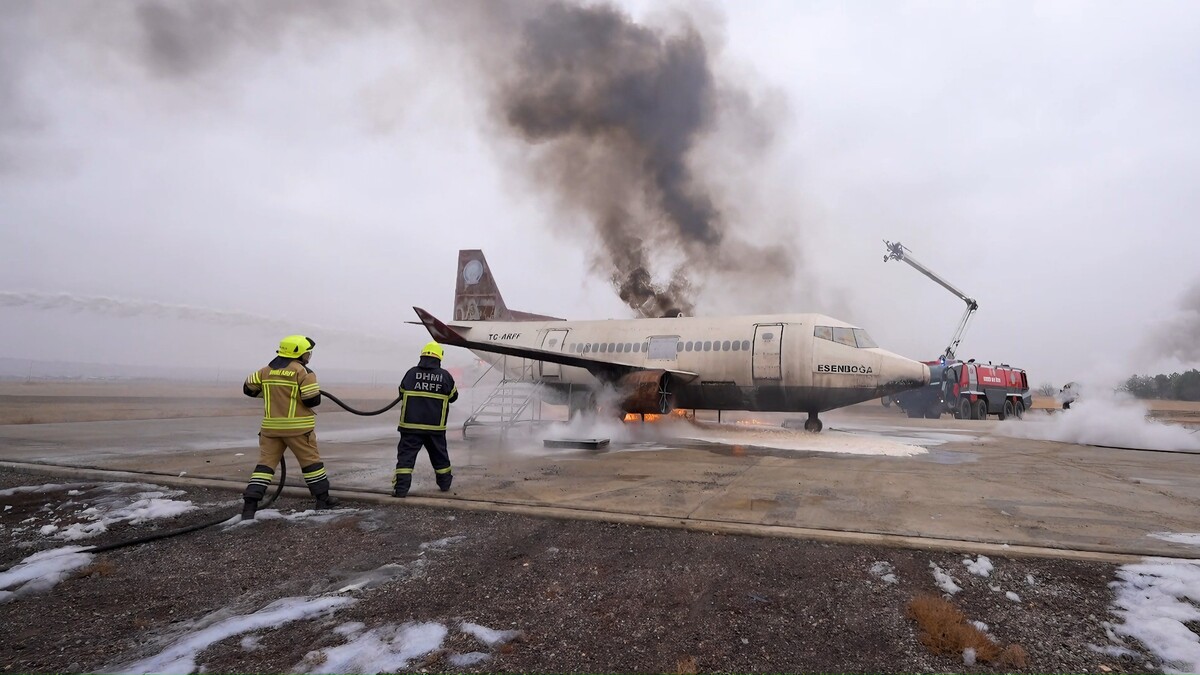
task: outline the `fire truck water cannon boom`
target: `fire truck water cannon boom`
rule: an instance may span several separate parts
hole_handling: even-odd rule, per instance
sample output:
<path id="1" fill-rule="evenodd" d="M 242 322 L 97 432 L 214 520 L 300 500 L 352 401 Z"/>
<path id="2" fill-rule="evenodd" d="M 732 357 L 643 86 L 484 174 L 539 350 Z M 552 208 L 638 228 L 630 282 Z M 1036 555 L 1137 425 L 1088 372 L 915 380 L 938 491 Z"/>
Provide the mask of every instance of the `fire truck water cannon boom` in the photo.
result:
<path id="1" fill-rule="evenodd" d="M 966 309 L 949 344 L 944 353 L 947 361 L 954 360 L 957 349 L 972 315 L 978 308 L 978 302 L 932 271 L 911 256 L 911 252 L 899 242 L 884 241 L 888 251 L 884 256 L 884 262 L 892 260 L 905 262 L 956 296 L 966 304 Z"/>

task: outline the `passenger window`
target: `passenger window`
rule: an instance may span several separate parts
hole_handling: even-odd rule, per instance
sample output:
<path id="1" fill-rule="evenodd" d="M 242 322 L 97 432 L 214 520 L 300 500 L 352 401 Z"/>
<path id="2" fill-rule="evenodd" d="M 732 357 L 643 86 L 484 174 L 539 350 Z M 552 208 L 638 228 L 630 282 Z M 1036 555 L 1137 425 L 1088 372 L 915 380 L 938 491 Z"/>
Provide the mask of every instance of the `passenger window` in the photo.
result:
<path id="1" fill-rule="evenodd" d="M 635 343 L 633 346 L 635 354 L 641 351 L 640 348 L 641 347 L 640 343 Z"/>
<path id="2" fill-rule="evenodd" d="M 732 346 L 732 350 L 735 351 L 740 351 L 741 346 L 741 342 L 739 341 L 733 341 Z"/>
<path id="3" fill-rule="evenodd" d="M 693 343 L 692 341 L 688 341 L 685 345 L 685 351 L 689 352 L 693 351 Z"/>
<path id="4" fill-rule="evenodd" d="M 722 343 L 722 351 L 730 351 L 731 349 L 731 342 L 727 340 Z"/>
<path id="5" fill-rule="evenodd" d="M 838 327 L 833 329 L 833 340 L 838 343 L 852 347 L 857 347 L 857 346 L 852 329 Z"/>
<path id="6" fill-rule="evenodd" d="M 712 345 L 711 341 L 705 341 L 704 344 L 704 351 L 711 351 L 712 347 Z"/>
<path id="7" fill-rule="evenodd" d="M 611 353 L 615 352 L 615 347 L 616 347 L 615 343 L 608 343 L 608 351 Z"/>
<path id="8" fill-rule="evenodd" d="M 591 351 L 594 352 L 599 352 L 599 347 L 600 347 L 599 343 L 592 343 L 591 346 Z"/>
<path id="9" fill-rule="evenodd" d="M 742 343 L 742 349 L 745 351 L 749 351 L 751 347 L 751 344 L 749 340 L 743 340 Z"/>
<path id="10" fill-rule="evenodd" d="M 814 336 L 818 338 L 833 341 L 833 330 L 831 327 L 823 326 L 816 326 L 814 329 Z"/>
<path id="11" fill-rule="evenodd" d="M 650 348 L 650 342 L 645 340 L 642 344 L 642 351 L 648 354 L 649 354 Z"/>
<path id="12" fill-rule="evenodd" d="M 677 353 L 683 351 L 684 346 L 682 342 L 677 342 L 676 345 L 676 349 Z"/>
<path id="13" fill-rule="evenodd" d="M 624 343 L 618 343 L 616 346 L 616 352 L 619 353 L 623 353 L 624 351 Z"/>
<path id="14" fill-rule="evenodd" d="M 631 343 L 625 343 L 625 351 L 628 353 L 632 352 L 633 350 L 634 345 Z"/>

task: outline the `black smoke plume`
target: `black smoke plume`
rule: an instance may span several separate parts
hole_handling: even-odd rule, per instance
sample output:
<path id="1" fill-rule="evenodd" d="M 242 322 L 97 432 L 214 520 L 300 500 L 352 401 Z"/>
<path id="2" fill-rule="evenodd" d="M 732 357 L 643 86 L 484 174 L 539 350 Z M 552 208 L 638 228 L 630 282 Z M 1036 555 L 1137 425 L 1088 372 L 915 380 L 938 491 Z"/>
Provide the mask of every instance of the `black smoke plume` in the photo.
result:
<path id="1" fill-rule="evenodd" d="M 576 222 L 586 222 L 582 237 L 600 248 L 592 264 L 630 308 L 649 316 L 692 311 L 715 275 L 778 291 L 794 282 L 797 254 L 782 242 L 760 247 L 749 243 L 745 224 L 729 218 L 732 183 L 716 166 L 703 166 L 697 149 L 722 133 L 723 122 L 764 140 L 772 137 L 771 123 L 745 102 L 751 98 L 738 83 L 722 80 L 715 65 L 718 53 L 691 18 L 677 17 L 672 26 L 640 24 L 615 6 L 558 0 L 464 0 L 453 2 L 370 0 L 142 0 L 118 3 L 81 0 L 77 3 L 39 3 L 27 5 L 66 34 L 45 40 L 102 47 L 102 62 L 115 53 L 152 80 L 180 84 L 232 81 L 245 66 L 292 43 L 307 50 L 389 29 L 401 39 L 421 39 L 435 52 L 454 51 L 477 65 L 477 92 L 488 101 L 496 127 L 522 141 L 521 168 L 533 186 Z M 429 59 L 429 77 L 461 76 L 435 53 Z M 761 147 L 739 146 L 740 166 Z M 0 94 L 8 89 L 5 67 L 0 63 Z"/>
<path id="2" fill-rule="evenodd" d="M 713 173 L 698 169 L 695 150 L 706 135 L 716 133 L 720 114 L 746 114 L 745 108 L 726 105 L 737 88 L 717 83 L 712 54 L 700 31 L 688 21 L 674 31 L 641 25 L 613 6 L 550 2 L 523 23 L 512 60 L 492 61 L 496 85 L 492 95 L 495 114 L 527 143 L 538 183 L 552 187 L 561 205 L 584 214 L 604 252 L 596 267 L 608 273 L 621 299 L 641 314 L 657 316 L 680 311 L 690 314 L 696 305 L 694 279 L 716 271 L 773 277 L 773 282 L 789 281 L 793 272 L 791 257 L 738 242 L 729 256 L 734 229 L 713 198 Z M 656 282 L 655 266 L 659 251 L 683 260 L 666 283 Z"/>

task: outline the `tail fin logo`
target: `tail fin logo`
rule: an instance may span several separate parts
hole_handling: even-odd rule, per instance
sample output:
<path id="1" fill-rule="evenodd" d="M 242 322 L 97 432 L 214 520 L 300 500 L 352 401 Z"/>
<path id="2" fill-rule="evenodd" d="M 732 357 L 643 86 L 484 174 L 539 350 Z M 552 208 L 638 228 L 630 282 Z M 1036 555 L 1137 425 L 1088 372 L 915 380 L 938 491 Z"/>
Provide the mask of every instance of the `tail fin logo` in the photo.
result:
<path id="1" fill-rule="evenodd" d="M 475 285 L 479 283 L 484 273 L 484 266 L 478 259 L 473 259 L 466 263 L 463 269 L 463 280 L 468 285 Z"/>

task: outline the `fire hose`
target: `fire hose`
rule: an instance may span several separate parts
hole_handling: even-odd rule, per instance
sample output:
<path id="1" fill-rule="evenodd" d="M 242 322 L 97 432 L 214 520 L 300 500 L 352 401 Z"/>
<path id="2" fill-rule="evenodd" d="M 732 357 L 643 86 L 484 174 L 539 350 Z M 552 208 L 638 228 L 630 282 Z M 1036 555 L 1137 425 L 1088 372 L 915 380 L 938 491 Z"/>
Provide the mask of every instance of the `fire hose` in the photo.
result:
<path id="1" fill-rule="evenodd" d="M 100 553 L 133 546 L 182 535 L 201 530 L 229 521 L 230 517 L 222 517 L 182 528 L 150 534 L 132 539 L 101 545 L 89 547 L 75 552 L 82 553 Z M 347 411 L 360 416 L 372 416 L 381 414 L 389 410 L 402 400 L 398 397 L 385 407 L 374 411 L 360 411 L 350 406 L 328 391 L 322 394 Z M 262 505 L 262 509 L 270 506 L 280 496 L 286 480 L 286 460 L 281 456 L 280 463 L 279 480 L 275 490 Z M 6 572 L 20 563 L 15 563 L 7 567 L 0 569 L 0 573 Z"/>
<path id="2" fill-rule="evenodd" d="M 389 404 L 383 408 L 373 411 L 360 411 L 350 406 L 331 393 L 326 391 L 322 391 L 322 396 L 329 398 L 335 403 L 347 411 L 359 416 L 372 416 L 381 414 L 389 410 L 402 400 L 402 396 L 399 396 Z"/>
<path id="3" fill-rule="evenodd" d="M 197 531 L 223 523 L 227 522 L 231 519 L 228 515 L 219 518 L 195 524 L 187 527 L 161 532 L 154 533 L 132 539 L 107 544 L 88 547 L 72 553 L 100 553 L 173 537 Z M 282 491 L 286 477 L 286 461 L 281 457 L 280 465 L 279 482 L 275 490 L 263 504 L 264 508 L 271 505 L 278 498 Z M 6 572 L 21 563 L 19 562 L 0 569 L 0 573 Z"/>

